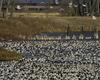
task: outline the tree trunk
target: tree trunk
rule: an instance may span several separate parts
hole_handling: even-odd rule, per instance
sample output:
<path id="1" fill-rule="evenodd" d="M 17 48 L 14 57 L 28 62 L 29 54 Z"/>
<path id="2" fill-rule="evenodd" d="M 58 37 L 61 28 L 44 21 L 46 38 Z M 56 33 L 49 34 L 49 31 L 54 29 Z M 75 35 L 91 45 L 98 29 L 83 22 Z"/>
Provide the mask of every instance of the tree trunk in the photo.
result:
<path id="1" fill-rule="evenodd" d="M 2 8 L 3 0 L 1 0 L 0 3 L 0 12 L 2 12 Z"/>
<path id="2" fill-rule="evenodd" d="M 2 17 L 2 12 L 3 0 L 1 0 L 0 3 L 0 17 Z"/>
<path id="3" fill-rule="evenodd" d="M 6 0 L 3 6 L 4 7 L 3 12 L 3 18 L 8 19 L 8 15 L 9 9 L 10 0 Z"/>
<path id="4" fill-rule="evenodd" d="M 13 15 L 15 8 L 15 0 L 11 0 L 11 6 L 10 4 L 11 7 L 10 16 L 12 19 Z"/>

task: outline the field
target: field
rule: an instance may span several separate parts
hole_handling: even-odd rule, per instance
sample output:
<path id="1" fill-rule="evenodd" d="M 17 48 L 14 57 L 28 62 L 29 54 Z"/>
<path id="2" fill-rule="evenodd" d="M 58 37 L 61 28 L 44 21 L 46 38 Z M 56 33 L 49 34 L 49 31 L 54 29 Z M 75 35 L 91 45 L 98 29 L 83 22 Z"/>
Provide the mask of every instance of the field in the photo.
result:
<path id="1" fill-rule="evenodd" d="M 84 30 L 86 31 L 90 31 L 93 30 L 93 26 L 95 27 L 96 25 L 98 31 L 99 30 L 100 32 L 100 19 L 98 16 L 97 20 L 93 21 L 91 17 L 57 17 L 51 16 L 45 17 L 47 16 L 32 17 L 28 17 L 20 16 L 22 17 L 17 17 L 10 19 L 6 20 L 2 19 L 0 19 L 0 40 L 4 40 L 4 39 L 8 40 L 10 39 L 17 40 L 24 39 L 28 38 L 27 39 L 32 37 L 35 33 L 36 34 L 43 32 L 66 32 L 67 30 L 68 25 L 70 27 L 70 31 L 79 31 L 81 30 L 81 26 L 84 26 Z M 3 60 L 3 59 L 8 60 L 17 59 L 19 58 L 19 54 L 13 55 L 13 53 L 16 53 L 14 52 L 11 52 L 0 49 L 0 57 L 1 57 L 0 59 Z M 2 54 L 3 53 L 5 54 Z M 7 53 L 9 54 L 6 54 Z"/>
<path id="2" fill-rule="evenodd" d="M 100 19 L 98 16 L 97 20 L 92 20 L 92 18 L 90 17 L 57 17 L 51 16 L 45 17 L 47 16 L 43 17 L 45 16 L 37 17 L 29 17 L 25 16 L 27 17 L 21 16 L 23 17 L 17 17 L 10 19 L 6 20 L 2 19 L 0 19 L 0 39 L 24 39 L 32 37 L 35 33 L 36 34 L 43 32 L 66 32 L 67 30 L 68 25 L 70 27 L 70 31 L 80 31 L 82 26 L 83 26 L 85 31 L 89 31 L 93 30 L 93 27 L 97 27 L 98 28 L 96 29 L 100 31 Z"/>

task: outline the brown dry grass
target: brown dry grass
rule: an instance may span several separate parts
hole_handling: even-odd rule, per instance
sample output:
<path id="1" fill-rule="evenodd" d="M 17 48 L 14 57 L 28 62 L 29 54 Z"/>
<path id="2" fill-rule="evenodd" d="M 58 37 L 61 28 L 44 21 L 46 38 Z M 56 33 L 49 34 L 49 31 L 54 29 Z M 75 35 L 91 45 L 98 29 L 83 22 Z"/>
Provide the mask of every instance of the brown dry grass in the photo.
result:
<path id="1" fill-rule="evenodd" d="M 18 53 L 14 52 L 11 52 L 7 50 L 3 49 L 0 48 L 0 60 L 6 61 L 7 60 L 18 60 L 22 58 L 22 55 Z"/>
<path id="2" fill-rule="evenodd" d="M 34 13 L 30 12 L 28 12 L 24 13 L 26 12 L 22 12 L 20 13 L 14 13 L 15 18 L 16 17 L 23 16 L 29 16 L 27 17 L 32 16 L 36 16 L 34 17 L 38 16 L 36 17 L 41 16 L 46 16 L 48 14 L 48 16 L 59 16 L 61 14 L 57 13 L 53 12 L 55 13 L 37 13 L 33 12 Z"/>
<path id="3" fill-rule="evenodd" d="M 71 31 L 79 31 L 81 26 L 84 25 L 84 30 L 88 30 L 88 31 L 92 30 L 93 26 L 93 25 L 97 25 L 97 30 L 99 30 L 100 32 L 100 18 L 97 18 L 97 20 L 93 21 L 91 17 L 47 17 L 49 18 L 43 17 L 19 17 L 15 18 L 6 20 L 0 20 L 0 37 L 2 37 L 8 39 L 16 39 L 23 38 L 20 36 L 24 36 L 29 37 L 33 36 L 33 34 L 35 34 L 43 32 L 62 32 L 64 31 L 65 33 L 66 29 L 66 28 L 68 25 L 69 24 Z"/>

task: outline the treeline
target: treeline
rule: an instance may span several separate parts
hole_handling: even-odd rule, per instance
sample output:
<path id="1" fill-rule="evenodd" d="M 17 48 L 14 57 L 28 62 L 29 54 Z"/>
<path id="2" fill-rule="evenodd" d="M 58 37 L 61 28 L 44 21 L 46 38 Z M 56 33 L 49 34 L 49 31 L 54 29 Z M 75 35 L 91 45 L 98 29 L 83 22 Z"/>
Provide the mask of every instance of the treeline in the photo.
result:
<path id="1" fill-rule="evenodd" d="M 0 16 L 4 18 L 8 18 L 8 11 L 9 13 L 10 11 L 10 15 L 9 16 L 12 17 L 13 15 L 14 10 L 15 6 L 15 1 L 17 0 L 0 0 Z"/>
<path id="2" fill-rule="evenodd" d="M 57 5 L 61 8 L 59 8 L 59 13 L 60 11 L 61 15 L 74 16 L 90 16 L 94 15 L 99 16 L 100 14 L 100 0 L 59 0 L 59 4 Z M 16 1 L 18 0 L 0 0 L 0 13 L 3 18 L 8 18 L 8 11 L 9 13 L 10 11 L 10 15 L 9 16 L 12 17 L 13 15 L 14 10 L 16 6 Z M 45 6 L 48 8 L 46 9 L 49 9 L 48 6 L 49 5 L 50 8 L 51 4 L 50 6 L 49 4 Z"/>
<path id="3" fill-rule="evenodd" d="M 94 15 L 99 16 L 100 14 L 100 0 L 61 0 L 60 5 L 62 9 L 60 10 L 63 15 L 77 16 L 89 16 Z"/>

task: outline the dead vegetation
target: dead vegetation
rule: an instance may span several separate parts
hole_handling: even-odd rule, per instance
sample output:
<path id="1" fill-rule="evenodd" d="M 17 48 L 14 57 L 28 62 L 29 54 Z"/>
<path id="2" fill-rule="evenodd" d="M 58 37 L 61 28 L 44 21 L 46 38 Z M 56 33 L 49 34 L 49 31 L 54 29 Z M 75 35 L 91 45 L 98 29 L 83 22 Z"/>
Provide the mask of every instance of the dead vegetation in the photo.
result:
<path id="1" fill-rule="evenodd" d="M 22 55 L 18 53 L 9 51 L 8 50 L 2 49 L 0 47 L 0 61 L 15 60 L 18 60 L 22 58 Z"/>
<path id="2" fill-rule="evenodd" d="M 100 30 L 100 22 L 99 24 L 100 18 L 96 18 L 98 19 L 94 21 L 91 17 L 47 17 L 49 18 L 43 17 L 22 17 L 18 18 L 19 17 L 11 19 L 5 20 L 0 20 L 0 38 L 3 39 L 1 38 L 10 39 L 22 39 L 22 38 L 24 39 L 30 37 L 31 37 L 35 34 L 43 32 L 66 32 L 67 30 L 68 25 L 70 27 L 70 31 L 77 31 L 81 30 L 81 27 L 84 26 L 84 30 L 89 31 L 93 30 L 93 26 L 97 27 L 97 30 Z"/>

